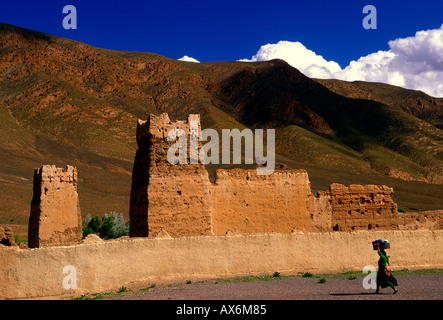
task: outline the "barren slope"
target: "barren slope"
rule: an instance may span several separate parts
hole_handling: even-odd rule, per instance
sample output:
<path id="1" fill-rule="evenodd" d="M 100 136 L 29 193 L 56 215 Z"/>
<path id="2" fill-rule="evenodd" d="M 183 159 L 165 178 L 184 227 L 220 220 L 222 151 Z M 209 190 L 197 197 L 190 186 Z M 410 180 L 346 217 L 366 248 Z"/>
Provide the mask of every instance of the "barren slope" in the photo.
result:
<path id="1" fill-rule="evenodd" d="M 279 60 L 259 63 L 225 62 L 192 63 L 173 60 L 151 53 L 122 52 L 96 48 L 74 41 L 0 24 L 0 223 L 26 224 L 32 195 L 32 178 L 34 168 L 47 164 L 79 166 L 81 214 L 101 214 L 114 210 L 128 214 L 132 165 L 135 153 L 135 125 L 138 118 L 145 119 L 149 113 L 169 112 L 171 119 L 185 119 L 188 113 L 201 113 L 203 128 L 276 128 L 277 160 L 289 167 L 307 169 L 314 189 L 327 187 L 329 183 L 382 183 L 395 187 L 396 200 L 402 208 L 431 209 L 443 207 L 442 186 L 436 183 L 442 183 L 442 130 L 432 124 L 441 107 L 438 102 L 430 113 L 421 113 L 390 102 L 389 91 L 385 91 L 385 100 L 370 96 L 346 97 L 327 88 Z M 393 96 L 394 102 L 401 96 L 417 94 L 409 89 Z M 208 166 L 210 173 L 218 166 Z"/>

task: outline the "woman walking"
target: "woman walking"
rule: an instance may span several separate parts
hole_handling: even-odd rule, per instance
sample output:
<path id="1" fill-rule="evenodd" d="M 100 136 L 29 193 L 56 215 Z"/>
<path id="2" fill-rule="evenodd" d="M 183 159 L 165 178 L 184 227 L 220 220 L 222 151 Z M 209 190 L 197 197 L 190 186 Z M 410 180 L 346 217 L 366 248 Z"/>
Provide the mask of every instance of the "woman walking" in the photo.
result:
<path id="1" fill-rule="evenodd" d="M 377 285 L 376 294 L 380 293 L 379 289 L 382 288 L 390 287 L 394 290 L 393 294 L 396 294 L 399 290 L 394 286 L 397 285 L 396 280 L 393 276 L 388 268 L 389 263 L 389 259 L 384 249 L 380 249 L 380 242 L 376 242 L 374 245 L 378 251 L 380 257 L 378 261 Z"/>

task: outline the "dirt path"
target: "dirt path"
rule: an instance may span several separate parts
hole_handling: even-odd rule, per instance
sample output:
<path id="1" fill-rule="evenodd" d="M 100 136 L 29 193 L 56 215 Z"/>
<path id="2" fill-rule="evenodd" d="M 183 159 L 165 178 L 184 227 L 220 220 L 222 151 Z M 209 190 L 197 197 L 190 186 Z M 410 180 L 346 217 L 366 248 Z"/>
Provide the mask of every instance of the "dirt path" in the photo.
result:
<path id="1" fill-rule="evenodd" d="M 308 299 L 312 300 L 443 300 L 443 274 L 435 274 L 431 275 L 397 275 L 399 293 L 393 295 L 390 287 L 381 290 L 382 294 L 373 294 L 374 290 L 366 290 L 362 285 L 363 277 L 358 277 L 352 281 L 345 278 L 325 278 L 326 282 L 319 284 L 319 278 L 291 278 L 276 280 L 245 282 L 230 282 L 224 283 L 213 281 L 191 284 L 186 284 L 169 287 L 160 287 L 141 292 L 128 293 L 122 296 L 113 299 L 132 300 L 225 300 L 304 300 Z"/>

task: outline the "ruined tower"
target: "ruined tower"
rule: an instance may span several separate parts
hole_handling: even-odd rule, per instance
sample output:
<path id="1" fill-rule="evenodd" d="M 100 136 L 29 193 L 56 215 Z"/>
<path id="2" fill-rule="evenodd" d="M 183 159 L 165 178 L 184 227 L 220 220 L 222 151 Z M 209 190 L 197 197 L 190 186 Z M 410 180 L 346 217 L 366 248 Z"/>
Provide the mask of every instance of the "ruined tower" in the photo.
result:
<path id="1" fill-rule="evenodd" d="M 77 168 L 70 166 L 63 168 L 57 168 L 53 166 L 46 165 L 35 170 L 34 177 L 33 198 L 32 198 L 28 232 L 28 246 L 31 248 L 64 245 L 70 245 L 79 243 L 82 237 L 81 218 L 77 188 Z"/>
<path id="2" fill-rule="evenodd" d="M 163 112 L 160 116 L 150 115 L 147 121 L 139 120 L 137 126 L 137 142 L 138 148 L 135 158 L 132 176 L 130 207 L 130 237 L 138 237 L 155 236 L 163 229 L 172 236 L 212 234 L 212 214 L 210 192 L 210 184 L 208 174 L 201 162 L 190 164 L 190 136 L 197 132 L 191 132 L 193 128 L 197 128 L 200 133 L 200 117 L 196 114 L 189 115 L 187 120 L 171 122 L 167 114 Z M 169 148 L 177 142 L 167 140 L 168 134 L 172 130 L 182 130 L 186 135 L 187 142 L 186 160 L 187 164 L 171 164 L 168 160 L 167 156 Z"/>

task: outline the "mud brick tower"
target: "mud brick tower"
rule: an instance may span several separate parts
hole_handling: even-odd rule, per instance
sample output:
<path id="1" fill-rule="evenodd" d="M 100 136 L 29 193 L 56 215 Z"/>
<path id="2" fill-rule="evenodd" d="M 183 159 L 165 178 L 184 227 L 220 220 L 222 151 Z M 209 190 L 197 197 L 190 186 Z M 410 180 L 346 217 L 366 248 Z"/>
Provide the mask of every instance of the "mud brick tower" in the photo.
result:
<path id="1" fill-rule="evenodd" d="M 200 130 L 200 117 L 196 114 L 190 114 L 187 120 L 171 122 L 167 114 L 163 112 L 160 116 L 150 115 L 147 121 L 139 120 L 137 126 L 137 150 L 133 167 L 130 206 L 130 237 L 138 237 L 155 236 L 162 230 L 168 232 L 171 236 L 212 234 L 212 215 L 209 176 L 200 160 L 197 164 L 190 164 L 190 135 L 197 133 L 191 131 L 191 121 Z M 180 128 L 187 134 L 187 164 L 172 164 L 168 162 L 167 156 L 168 150 L 177 141 L 168 141 L 167 137 L 169 132 Z M 200 143 L 197 150 L 200 150 Z"/>
<path id="2" fill-rule="evenodd" d="M 77 168 L 70 166 L 63 168 L 57 168 L 53 166 L 46 165 L 35 170 L 34 177 L 33 198 L 31 204 L 31 209 L 28 232 L 28 246 L 31 248 L 76 244 L 80 243 L 82 237 L 81 218 L 77 188 Z"/>

